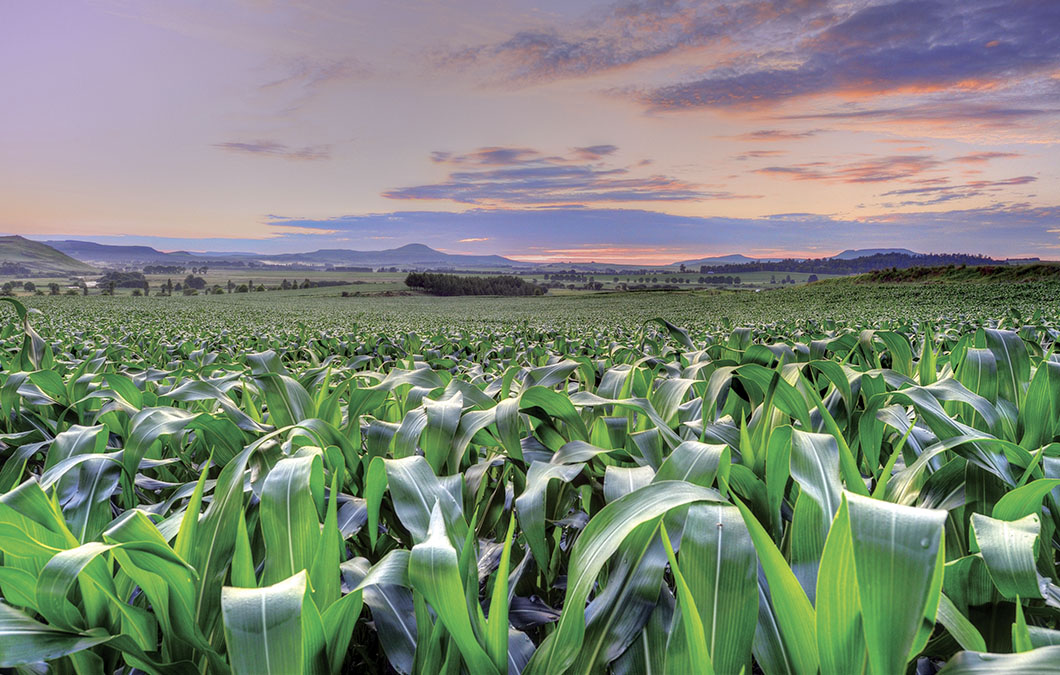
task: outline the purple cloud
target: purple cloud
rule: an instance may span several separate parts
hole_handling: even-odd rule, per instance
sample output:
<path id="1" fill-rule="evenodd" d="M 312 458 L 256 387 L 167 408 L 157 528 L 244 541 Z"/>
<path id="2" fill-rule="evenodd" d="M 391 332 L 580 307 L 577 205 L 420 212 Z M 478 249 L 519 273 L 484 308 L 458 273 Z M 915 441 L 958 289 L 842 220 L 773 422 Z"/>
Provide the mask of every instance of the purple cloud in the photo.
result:
<path id="1" fill-rule="evenodd" d="M 312 161 L 327 160 L 331 158 L 331 145 L 325 145 L 307 146 L 296 148 L 271 140 L 258 140 L 250 142 L 226 142 L 213 144 L 213 147 L 234 153 L 261 156 L 277 157 L 292 160 Z"/>
<path id="2" fill-rule="evenodd" d="M 943 162 L 933 157 L 925 155 L 892 155 L 837 165 L 821 162 L 802 163 L 790 166 L 772 166 L 754 170 L 757 174 L 785 176 L 795 180 L 810 180 L 843 183 L 865 183 L 886 182 L 914 177 L 941 166 Z"/>
<path id="3" fill-rule="evenodd" d="M 820 19 L 831 12 L 825 0 L 748 0 L 732 3 L 698 2 L 694 0 L 627 0 L 591 10 L 583 19 L 570 26 L 519 31 L 496 43 L 471 46 L 449 51 L 439 58 L 442 65 L 475 64 L 501 68 L 501 78 L 508 81 L 534 81 L 594 75 L 659 57 L 726 41 L 732 34 L 769 25 L 781 27 L 804 21 Z"/>
<path id="4" fill-rule="evenodd" d="M 596 145 L 574 148 L 569 156 L 549 156 L 530 148 L 485 147 L 463 155 L 441 152 L 432 153 L 433 162 L 465 167 L 450 173 L 444 182 L 395 188 L 382 193 L 387 198 L 401 200 L 444 200 L 477 205 L 573 205 L 606 202 L 660 202 L 755 198 L 719 190 L 706 190 L 702 186 L 665 175 L 636 176 L 625 166 L 609 167 L 598 161 L 616 152 L 618 148 L 612 145 Z"/>
<path id="5" fill-rule="evenodd" d="M 1060 24 L 1060 4 L 1050 2 L 982 0 L 953 3 L 934 0 L 905 0 L 866 6 L 799 43 L 784 66 L 760 67 L 760 59 L 748 58 L 744 63 L 710 70 L 700 78 L 644 92 L 643 102 L 656 109 L 675 109 L 773 104 L 795 97 L 840 92 L 879 94 L 910 90 L 916 92 L 987 89 L 1018 76 L 1046 75 L 1060 63 L 1060 34 L 1053 27 Z"/>
<path id="6" fill-rule="evenodd" d="M 884 205 L 889 208 L 919 205 L 926 205 L 979 196 L 991 193 L 998 193 L 1003 192 L 1003 188 L 1028 184 L 1038 181 L 1036 176 L 1019 176 L 1011 178 L 998 180 L 982 180 L 972 181 L 961 184 L 941 184 L 894 190 L 883 193 L 881 196 L 903 196 L 911 198 L 896 204 L 888 203 Z"/>

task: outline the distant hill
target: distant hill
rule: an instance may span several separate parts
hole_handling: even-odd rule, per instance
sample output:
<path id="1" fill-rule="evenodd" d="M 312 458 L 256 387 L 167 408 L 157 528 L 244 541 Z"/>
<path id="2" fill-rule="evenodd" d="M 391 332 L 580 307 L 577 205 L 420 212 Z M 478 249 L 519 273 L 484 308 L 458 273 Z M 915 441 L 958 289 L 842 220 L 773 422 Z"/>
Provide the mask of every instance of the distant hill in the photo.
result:
<path id="1" fill-rule="evenodd" d="M 267 256 L 260 256 L 261 261 L 275 263 L 301 263 L 370 266 L 408 266 L 440 268 L 445 267 L 464 269 L 471 267 L 525 267 L 530 265 L 496 255 L 480 255 L 448 254 L 431 248 L 422 244 L 413 243 L 393 249 L 366 251 L 347 249 L 323 249 L 307 253 L 297 253 Z"/>
<path id="2" fill-rule="evenodd" d="M 872 249 L 847 249 L 838 254 L 831 256 L 831 259 L 847 260 L 851 260 L 864 257 L 868 257 L 883 254 L 901 254 L 911 256 L 917 256 L 922 254 L 903 248 L 874 248 Z"/>
<path id="3" fill-rule="evenodd" d="M 675 266 L 683 264 L 687 267 L 733 265 L 764 263 L 775 263 L 784 260 L 796 260 L 801 261 L 806 259 L 754 258 L 739 254 L 730 255 L 709 257 L 680 261 L 672 264 Z M 824 259 L 841 260 L 849 260 L 886 254 L 899 254 L 909 256 L 918 256 L 922 254 L 903 248 L 877 248 L 875 249 L 848 249 Z"/>
<path id="4" fill-rule="evenodd" d="M 43 242 L 55 249 L 81 261 L 96 264 L 100 266 L 150 264 L 178 264 L 194 259 L 196 255 L 182 251 L 166 253 L 147 246 L 135 246 L 111 245 L 79 240 L 56 240 Z"/>
<path id="5" fill-rule="evenodd" d="M 475 268 L 526 267 L 530 265 L 495 255 L 476 255 L 448 254 L 421 244 L 410 244 L 394 249 L 363 251 L 348 249 L 323 249 L 311 252 L 269 255 L 249 253 L 201 252 L 176 251 L 162 252 L 148 246 L 131 246 L 113 245 L 77 240 L 46 241 L 50 246 L 76 259 L 101 266 L 132 266 L 154 264 L 181 264 L 199 261 L 219 265 L 227 261 L 242 263 L 253 261 L 278 264 L 301 264 L 351 266 L 396 266 L 428 268 L 451 268 L 458 269 Z"/>
<path id="6" fill-rule="evenodd" d="M 95 268 L 45 244 L 16 235 L 0 236 L 0 267 L 10 274 L 47 274 L 60 276 L 82 274 L 91 274 L 97 272 Z"/>
<path id="7" fill-rule="evenodd" d="M 708 257 L 681 261 L 674 263 L 675 266 L 683 264 L 687 267 L 696 267 L 704 265 L 714 266 L 715 265 L 740 264 L 767 261 L 764 259 L 757 259 L 745 256 L 741 254 L 733 254 L 731 255 Z"/>

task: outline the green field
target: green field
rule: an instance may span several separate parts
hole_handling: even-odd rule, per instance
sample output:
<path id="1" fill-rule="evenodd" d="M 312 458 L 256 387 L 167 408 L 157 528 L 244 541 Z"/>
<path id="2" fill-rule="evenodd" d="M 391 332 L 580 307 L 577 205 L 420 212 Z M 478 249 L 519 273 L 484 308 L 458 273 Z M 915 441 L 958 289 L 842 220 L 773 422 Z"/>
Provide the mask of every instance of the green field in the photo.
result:
<path id="1" fill-rule="evenodd" d="M 322 269 L 234 268 L 208 267 L 205 274 L 195 273 L 204 279 L 208 289 L 219 287 L 227 292 L 230 282 L 236 287 L 243 285 L 257 289 L 260 285 L 268 292 L 276 292 L 284 280 L 292 284 L 345 282 L 349 293 L 380 294 L 408 291 L 404 283 L 406 272 L 346 272 Z M 771 289 L 806 283 L 811 274 L 795 272 L 752 272 L 742 275 L 740 285 L 721 284 L 711 275 L 701 275 L 697 273 L 657 272 L 650 276 L 581 274 L 582 278 L 601 283 L 600 291 L 619 291 L 622 284 L 653 286 L 673 285 L 683 290 L 744 290 Z M 15 297 L 25 297 L 49 292 L 48 283 L 58 283 L 63 294 L 81 278 L 90 283 L 89 295 L 100 294 L 103 289 L 91 283 L 100 278 L 101 273 L 81 274 L 24 277 L 0 275 L 0 283 L 31 281 L 37 286 L 35 292 L 27 292 L 19 285 L 12 290 Z M 190 265 L 186 272 L 169 274 L 146 274 L 153 295 L 168 282 L 179 285 L 192 270 Z M 594 290 L 585 288 L 585 281 L 563 281 L 563 288 L 551 288 L 549 292 L 554 295 L 583 294 Z M 539 284 L 551 283 L 540 274 L 522 275 L 525 280 Z M 133 288 L 115 288 L 115 295 L 133 295 Z M 326 294 L 335 295 L 337 286 L 327 286 L 322 289 Z M 820 280 L 839 278 L 835 275 L 816 275 Z M 474 274 L 488 275 L 495 272 L 482 271 Z"/>
<path id="2" fill-rule="evenodd" d="M 339 296 L 348 287 L 182 297 L 35 296 L 2 303 L 0 342 L 0 666 L 21 673 L 754 673 L 914 673 L 1056 672 L 1060 657 L 1060 358 L 1054 353 L 1060 322 L 1060 282 L 876 284 L 839 280 L 763 291 L 579 292 L 530 297 Z"/>

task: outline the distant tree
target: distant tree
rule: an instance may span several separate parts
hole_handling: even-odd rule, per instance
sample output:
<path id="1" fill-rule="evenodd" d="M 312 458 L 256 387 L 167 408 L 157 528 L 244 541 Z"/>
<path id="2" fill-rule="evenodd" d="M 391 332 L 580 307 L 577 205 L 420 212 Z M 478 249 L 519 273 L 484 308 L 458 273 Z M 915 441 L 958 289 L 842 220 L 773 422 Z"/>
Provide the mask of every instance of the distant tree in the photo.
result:
<path id="1" fill-rule="evenodd" d="M 679 269 L 681 273 L 682 273 L 686 272 L 686 268 L 685 264 L 681 263 Z"/>
<path id="2" fill-rule="evenodd" d="M 247 293 L 249 292 L 249 288 L 247 284 L 240 284 L 240 285 L 236 287 L 235 292 L 238 293 Z"/>
<path id="3" fill-rule="evenodd" d="M 176 265 L 148 265 L 143 267 L 143 273 L 147 275 L 176 274 L 184 273 L 186 268 L 184 266 Z"/>
<path id="4" fill-rule="evenodd" d="M 49 294 L 55 296 L 59 295 L 61 290 L 59 284 L 55 282 L 48 283 Z"/>
<path id="5" fill-rule="evenodd" d="M 227 282 L 227 290 L 229 294 L 233 293 L 235 286 L 234 282 L 230 279 Z"/>
<path id="6" fill-rule="evenodd" d="M 265 285 L 259 284 L 256 290 L 258 291 L 256 292 L 263 292 L 266 290 L 264 286 Z"/>
<path id="7" fill-rule="evenodd" d="M 184 278 L 184 287 L 199 290 L 206 288 L 206 281 L 201 276 L 197 276 L 190 274 Z"/>
<path id="8" fill-rule="evenodd" d="M 141 297 L 143 292 L 139 289 L 134 289 L 132 293 L 133 297 Z"/>
<path id="9" fill-rule="evenodd" d="M 105 286 L 112 282 L 114 283 L 116 288 L 142 289 L 146 279 L 143 273 L 138 271 L 127 271 L 107 270 L 97 281 L 97 285 L 101 284 Z"/>
<path id="10" fill-rule="evenodd" d="M 776 279 L 775 275 L 771 275 L 770 282 L 770 284 L 776 284 Z"/>
<path id="11" fill-rule="evenodd" d="M 284 290 L 288 290 L 292 287 L 290 283 L 285 277 L 282 281 L 281 285 L 281 289 Z"/>
<path id="12" fill-rule="evenodd" d="M 26 281 L 23 285 L 24 290 L 28 292 L 33 293 L 36 289 L 36 285 L 31 281 Z"/>
<path id="13" fill-rule="evenodd" d="M 180 292 L 182 291 L 182 286 L 179 282 L 173 286 L 173 290 Z"/>
<path id="14" fill-rule="evenodd" d="M 145 296 L 149 296 L 150 294 L 150 286 L 147 280 L 145 279 L 143 283 L 143 295 Z"/>
<path id="15" fill-rule="evenodd" d="M 817 274 L 810 274 L 807 279 L 807 282 L 817 282 L 819 279 Z"/>

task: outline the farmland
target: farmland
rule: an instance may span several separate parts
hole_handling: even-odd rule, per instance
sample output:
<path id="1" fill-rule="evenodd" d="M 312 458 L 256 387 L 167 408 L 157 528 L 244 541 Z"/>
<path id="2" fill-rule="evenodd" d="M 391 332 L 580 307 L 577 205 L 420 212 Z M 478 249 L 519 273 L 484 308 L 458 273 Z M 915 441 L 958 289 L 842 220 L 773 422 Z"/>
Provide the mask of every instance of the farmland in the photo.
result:
<path id="1" fill-rule="evenodd" d="M 1060 596 L 1056 551 L 1060 541 L 1060 358 L 1053 353 L 1060 324 L 1060 282 L 873 284 L 841 280 L 768 291 L 581 293 L 522 298 L 338 297 L 346 287 L 184 297 L 40 296 L 6 299 L 0 341 L 0 667 L 60 673 L 563 673 L 899 673 L 1058 672 Z"/>

